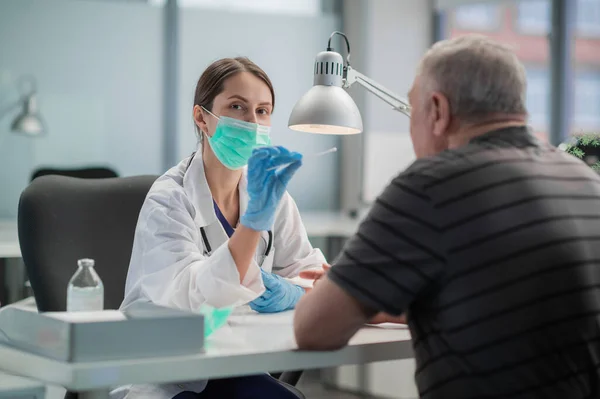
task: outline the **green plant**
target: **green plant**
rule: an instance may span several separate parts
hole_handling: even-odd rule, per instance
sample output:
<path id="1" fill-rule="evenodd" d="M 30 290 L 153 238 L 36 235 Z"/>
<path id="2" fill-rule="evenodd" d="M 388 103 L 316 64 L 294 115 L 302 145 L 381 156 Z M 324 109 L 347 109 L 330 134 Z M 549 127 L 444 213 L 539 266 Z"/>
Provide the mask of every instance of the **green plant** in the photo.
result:
<path id="1" fill-rule="evenodd" d="M 583 152 L 582 147 L 600 147 L 600 135 L 592 133 L 582 134 L 573 136 L 572 142 L 565 145 L 564 151 L 578 158 L 583 159 L 585 155 L 584 150 Z M 600 161 L 599 161 L 592 165 L 591 166 L 593 170 L 600 171 Z"/>

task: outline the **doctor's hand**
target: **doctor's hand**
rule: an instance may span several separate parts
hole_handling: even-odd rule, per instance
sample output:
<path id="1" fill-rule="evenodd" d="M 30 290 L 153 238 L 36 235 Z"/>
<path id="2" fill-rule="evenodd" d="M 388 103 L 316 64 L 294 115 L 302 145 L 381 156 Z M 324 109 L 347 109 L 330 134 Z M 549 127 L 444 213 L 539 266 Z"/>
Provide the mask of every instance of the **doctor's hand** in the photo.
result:
<path id="1" fill-rule="evenodd" d="M 240 220 L 241 224 L 256 231 L 263 231 L 270 230 L 273 226 L 277 207 L 286 190 L 287 185 L 302 163 L 302 155 L 296 152 L 291 152 L 283 147 L 262 147 L 254 150 L 248 164 L 248 183 L 247 188 L 249 199 L 247 210 Z"/>
<path id="2" fill-rule="evenodd" d="M 274 313 L 294 309 L 301 296 L 305 293 L 304 289 L 285 280 L 279 276 L 265 271 L 261 269 L 261 274 L 266 290 L 260 297 L 249 303 L 250 307 L 255 311 L 261 313 Z"/>

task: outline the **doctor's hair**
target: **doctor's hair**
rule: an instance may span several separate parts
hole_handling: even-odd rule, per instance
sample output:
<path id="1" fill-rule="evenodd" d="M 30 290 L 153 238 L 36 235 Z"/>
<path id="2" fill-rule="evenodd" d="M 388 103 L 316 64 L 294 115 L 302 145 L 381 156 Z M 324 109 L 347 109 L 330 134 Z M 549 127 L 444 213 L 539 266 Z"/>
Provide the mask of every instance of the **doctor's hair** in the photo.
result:
<path id="1" fill-rule="evenodd" d="M 477 123 L 495 114 L 527 115 L 525 102 L 526 84 L 526 72 L 524 66 L 511 48 L 481 35 L 471 34 L 452 39 L 440 41 L 431 47 L 422 60 L 418 72 L 422 79 L 426 92 L 439 92 L 446 96 L 449 102 L 452 116 L 467 123 Z"/>
<path id="2" fill-rule="evenodd" d="M 272 106 L 275 107 L 275 95 L 272 83 L 266 72 L 248 58 L 246 57 L 237 57 L 233 58 L 226 58 L 220 59 L 210 64 L 202 74 L 199 79 L 196 86 L 194 98 L 194 105 L 202 106 L 211 112 L 215 97 L 221 93 L 224 89 L 225 80 L 241 72 L 248 72 L 260 79 L 268 86 L 272 97 Z M 202 141 L 202 134 L 197 130 L 199 138 Z"/>

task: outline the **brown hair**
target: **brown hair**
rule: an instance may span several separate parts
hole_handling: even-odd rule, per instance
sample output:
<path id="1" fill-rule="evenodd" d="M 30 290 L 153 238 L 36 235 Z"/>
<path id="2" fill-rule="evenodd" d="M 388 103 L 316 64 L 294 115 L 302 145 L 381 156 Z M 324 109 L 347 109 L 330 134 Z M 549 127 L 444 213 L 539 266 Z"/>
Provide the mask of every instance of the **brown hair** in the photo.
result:
<path id="1" fill-rule="evenodd" d="M 275 105 L 275 96 L 272 83 L 267 74 L 256 64 L 246 57 L 237 57 L 233 58 L 224 58 L 214 62 L 203 72 L 198 81 L 196 86 L 194 100 L 194 105 L 202 106 L 211 112 L 215 97 L 221 93 L 224 89 L 224 84 L 227 79 L 236 74 L 242 72 L 248 72 L 252 74 L 265 82 L 271 92 L 273 109 Z"/>

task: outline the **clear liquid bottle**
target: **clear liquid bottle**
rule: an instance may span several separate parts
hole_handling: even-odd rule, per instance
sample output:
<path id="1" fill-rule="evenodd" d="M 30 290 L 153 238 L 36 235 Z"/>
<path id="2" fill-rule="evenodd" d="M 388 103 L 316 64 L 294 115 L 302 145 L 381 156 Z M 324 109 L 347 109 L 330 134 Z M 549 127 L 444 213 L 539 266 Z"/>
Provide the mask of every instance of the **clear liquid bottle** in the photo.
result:
<path id="1" fill-rule="evenodd" d="M 104 290 L 102 281 L 96 272 L 94 268 L 95 263 L 93 259 L 80 259 L 78 262 L 78 269 L 68 283 L 67 294 L 67 311 L 94 311 L 103 310 L 104 306 Z"/>

